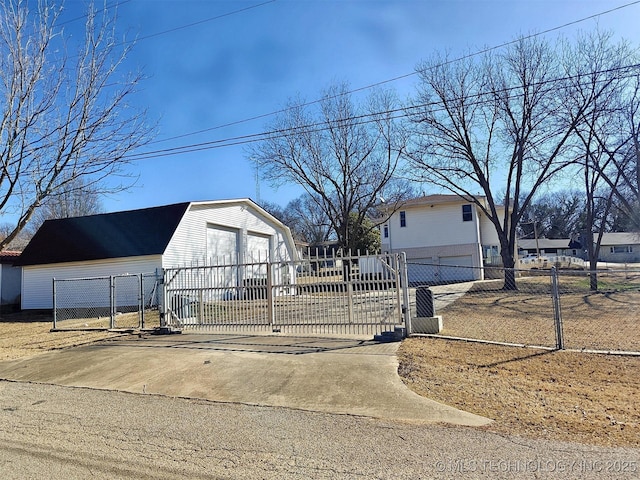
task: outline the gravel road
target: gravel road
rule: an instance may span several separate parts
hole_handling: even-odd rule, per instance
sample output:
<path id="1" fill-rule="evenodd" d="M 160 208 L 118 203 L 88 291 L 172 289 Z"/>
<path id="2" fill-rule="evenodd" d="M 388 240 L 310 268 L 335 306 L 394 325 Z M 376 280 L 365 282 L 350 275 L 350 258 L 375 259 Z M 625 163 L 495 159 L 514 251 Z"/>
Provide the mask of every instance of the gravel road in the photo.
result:
<path id="1" fill-rule="evenodd" d="M 240 478 L 244 479 L 351 478 L 409 479 L 424 478 L 640 478 L 640 449 L 613 449 L 504 436 L 470 428 L 394 423 L 356 416 L 326 414 L 279 408 L 219 403 L 168 397 L 14 382 L 0 381 L 0 471 L 3 479 L 44 478 L 137 478 Z"/>

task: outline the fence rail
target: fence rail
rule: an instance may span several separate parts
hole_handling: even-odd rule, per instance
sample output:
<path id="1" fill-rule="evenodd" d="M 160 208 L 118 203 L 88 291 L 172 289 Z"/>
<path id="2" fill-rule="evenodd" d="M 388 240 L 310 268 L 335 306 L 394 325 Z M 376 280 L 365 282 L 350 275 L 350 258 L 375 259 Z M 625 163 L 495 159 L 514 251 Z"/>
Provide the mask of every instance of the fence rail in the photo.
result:
<path id="1" fill-rule="evenodd" d="M 350 335 L 373 335 L 405 325 L 406 316 L 416 317 L 416 289 L 425 285 L 433 292 L 435 314 L 443 317 L 443 335 L 485 341 L 590 351 L 640 352 L 640 269 L 628 267 L 621 269 L 608 268 L 590 272 L 580 269 L 532 269 L 514 270 L 515 288 L 505 288 L 505 269 L 430 265 L 403 261 L 403 255 L 313 258 L 294 262 L 254 263 L 166 269 L 163 278 L 152 274 L 54 280 L 54 329 L 84 329 L 135 328 L 159 326 L 162 313 L 164 326 L 217 331 L 229 330 Z"/>
<path id="2" fill-rule="evenodd" d="M 443 335 L 478 340 L 583 350 L 623 352 L 640 352 L 640 269 L 605 269 L 594 271 L 585 271 L 581 269 L 537 269 L 515 270 L 515 289 L 505 288 L 505 268 L 484 268 L 472 272 L 470 267 L 461 267 L 474 280 L 459 282 L 460 272 L 456 272 L 449 280 L 445 277 L 438 284 L 432 283 L 428 286 L 433 293 L 436 314 L 443 317 Z M 411 312 L 416 316 L 415 289 L 411 289 Z M 407 266 L 414 271 L 422 267 L 409 261 Z M 456 268 L 448 265 L 446 272 Z"/>

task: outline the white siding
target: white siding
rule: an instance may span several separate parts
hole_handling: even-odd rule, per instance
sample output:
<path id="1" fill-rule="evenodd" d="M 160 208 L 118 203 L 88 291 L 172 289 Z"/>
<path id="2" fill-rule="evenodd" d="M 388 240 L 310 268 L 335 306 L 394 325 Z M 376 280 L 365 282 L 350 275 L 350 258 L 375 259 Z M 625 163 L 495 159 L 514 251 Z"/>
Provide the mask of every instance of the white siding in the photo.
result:
<path id="1" fill-rule="evenodd" d="M 401 211 L 406 211 L 406 227 L 400 227 L 400 215 L 397 211 L 389 221 L 391 246 L 394 251 L 410 248 L 430 247 L 444 245 L 479 243 L 478 234 L 477 213 L 475 208 L 472 209 L 473 215 L 472 221 L 463 222 L 462 217 L 462 203 L 448 204 L 422 205 L 418 207 L 410 207 Z"/>
<path id="2" fill-rule="evenodd" d="M 186 213 L 175 232 L 163 256 L 163 267 L 168 268 L 172 267 L 198 264 L 202 265 L 211 263 L 213 252 L 207 252 L 207 245 L 212 242 L 207 240 L 207 231 L 211 228 L 220 228 L 239 232 L 238 252 L 245 252 L 249 244 L 249 236 L 259 236 L 270 239 L 274 260 L 284 260 L 292 258 L 294 245 L 289 245 L 284 230 L 278 225 L 272 222 L 246 203 L 217 205 L 213 204 L 193 204 Z"/>
<path id="3" fill-rule="evenodd" d="M 22 309 L 53 309 L 53 278 L 63 279 L 106 276 L 115 275 L 149 273 L 154 272 L 161 267 L 161 256 L 153 256 L 133 257 L 127 258 L 45 265 L 25 266 L 22 270 Z M 77 294 L 82 295 L 82 291 Z"/>
<path id="4" fill-rule="evenodd" d="M 498 236 L 495 227 L 491 221 L 484 215 L 478 212 L 480 219 L 480 229 L 481 241 L 482 245 L 498 245 L 500 244 Z M 498 208 L 498 215 L 502 218 L 503 216 L 504 208 Z"/>

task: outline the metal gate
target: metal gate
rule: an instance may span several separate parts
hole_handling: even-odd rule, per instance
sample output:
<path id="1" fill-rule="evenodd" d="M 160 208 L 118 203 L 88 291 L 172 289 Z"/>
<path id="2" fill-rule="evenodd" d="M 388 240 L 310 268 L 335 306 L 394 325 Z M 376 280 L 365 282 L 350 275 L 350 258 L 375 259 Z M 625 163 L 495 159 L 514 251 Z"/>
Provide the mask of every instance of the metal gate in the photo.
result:
<path id="1" fill-rule="evenodd" d="M 405 326 L 405 315 L 408 296 L 406 277 L 406 265 L 403 254 L 356 256 L 316 256 L 297 261 L 245 263 L 175 268 L 166 269 L 164 275 L 164 297 L 163 326 L 197 330 L 340 335 L 374 335 Z"/>
<path id="2" fill-rule="evenodd" d="M 147 273 L 143 274 L 129 274 L 93 277 L 53 279 L 53 330 L 150 328 L 158 325 L 158 311 L 159 296 L 158 286 L 160 282 L 157 273 Z"/>

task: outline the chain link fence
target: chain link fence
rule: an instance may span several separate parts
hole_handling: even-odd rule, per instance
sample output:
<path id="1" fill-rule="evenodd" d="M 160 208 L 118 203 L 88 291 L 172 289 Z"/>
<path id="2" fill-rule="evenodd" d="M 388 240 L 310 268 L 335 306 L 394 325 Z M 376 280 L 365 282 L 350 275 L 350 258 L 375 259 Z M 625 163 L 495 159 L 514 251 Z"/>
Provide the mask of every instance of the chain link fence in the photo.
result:
<path id="1" fill-rule="evenodd" d="M 595 271 L 562 271 L 558 272 L 560 295 L 560 306 L 564 336 L 564 348 L 586 350 L 603 350 L 640 352 L 640 269 L 603 269 Z"/>
<path id="2" fill-rule="evenodd" d="M 431 274 L 431 281 L 413 281 L 410 296 L 412 317 L 420 316 L 416 304 L 416 290 L 428 286 L 432 296 L 434 314 L 442 316 L 443 328 L 441 335 L 474 340 L 555 348 L 620 352 L 640 352 L 640 269 L 604 269 L 592 272 L 579 269 L 558 270 L 554 268 L 513 270 L 515 288 L 505 288 L 505 268 L 475 268 L 413 263 L 409 260 L 408 266 L 415 279 L 421 271 L 425 278 Z M 433 277 L 434 270 L 438 272 L 437 281 Z"/>
<path id="3" fill-rule="evenodd" d="M 126 329 L 149 328 L 160 326 L 158 309 L 161 291 L 161 278 L 154 273 L 145 274 L 61 279 L 53 279 L 53 311 L 54 317 L 53 330 L 104 329 Z"/>

